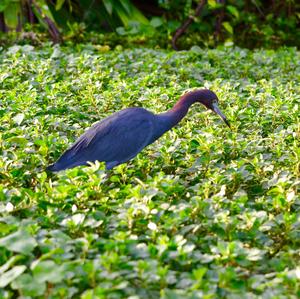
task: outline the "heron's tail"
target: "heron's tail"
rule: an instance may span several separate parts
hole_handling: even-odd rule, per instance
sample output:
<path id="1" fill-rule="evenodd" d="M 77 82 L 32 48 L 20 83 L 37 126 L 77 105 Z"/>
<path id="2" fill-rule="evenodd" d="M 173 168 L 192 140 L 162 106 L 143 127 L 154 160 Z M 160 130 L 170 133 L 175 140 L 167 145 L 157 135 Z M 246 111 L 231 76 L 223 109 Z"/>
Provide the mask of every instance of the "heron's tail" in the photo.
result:
<path id="1" fill-rule="evenodd" d="M 59 163 L 55 163 L 51 165 L 50 165 L 46 168 L 48 171 L 55 172 L 62 171 L 60 170 L 67 169 L 65 168 L 60 165 L 57 164 Z"/>
<path id="2" fill-rule="evenodd" d="M 64 170 L 78 166 L 83 165 L 88 165 L 86 161 L 79 161 L 71 163 L 66 161 L 61 163 L 60 158 L 57 162 L 51 165 L 50 165 L 46 168 L 47 170 L 52 172 L 56 172 Z"/>

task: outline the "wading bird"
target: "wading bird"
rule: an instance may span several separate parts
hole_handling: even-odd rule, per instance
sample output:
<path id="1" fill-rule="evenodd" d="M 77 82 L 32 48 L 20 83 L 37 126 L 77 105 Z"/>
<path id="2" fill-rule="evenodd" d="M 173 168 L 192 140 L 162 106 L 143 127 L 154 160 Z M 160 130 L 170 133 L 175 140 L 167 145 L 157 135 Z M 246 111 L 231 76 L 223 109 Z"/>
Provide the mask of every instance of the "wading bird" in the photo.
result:
<path id="1" fill-rule="evenodd" d="M 173 108 L 166 112 L 157 115 L 142 108 L 128 108 L 115 113 L 92 126 L 82 135 L 78 139 L 69 149 L 65 151 L 59 159 L 52 165 L 46 168 L 51 171 L 59 171 L 75 167 L 81 165 L 88 165 L 88 162 L 102 161 L 106 163 L 106 169 L 110 169 L 133 158 L 145 147 L 152 143 L 182 120 L 193 103 L 198 102 L 218 114 L 229 127 L 229 123 L 225 116 L 218 108 L 218 98 L 215 93 L 207 89 L 199 89 L 183 94 Z"/>

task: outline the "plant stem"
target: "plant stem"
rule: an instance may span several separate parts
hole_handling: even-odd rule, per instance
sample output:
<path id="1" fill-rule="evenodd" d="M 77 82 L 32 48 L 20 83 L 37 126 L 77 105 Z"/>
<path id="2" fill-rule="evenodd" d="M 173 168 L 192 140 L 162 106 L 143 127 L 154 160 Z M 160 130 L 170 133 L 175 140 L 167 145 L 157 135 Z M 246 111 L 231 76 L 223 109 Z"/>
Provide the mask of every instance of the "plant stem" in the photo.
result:
<path id="1" fill-rule="evenodd" d="M 176 30 L 174 35 L 172 39 L 172 46 L 174 50 L 178 50 L 177 43 L 176 45 L 177 40 L 180 36 L 184 34 L 187 29 L 193 21 L 195 17 L 199 16 L 206 2 L 206 0 L 200 0 L 200 1 L 196 9 L 195 8 L 195 12 L 194 16 L 189 16 L 187 20 Z"/>

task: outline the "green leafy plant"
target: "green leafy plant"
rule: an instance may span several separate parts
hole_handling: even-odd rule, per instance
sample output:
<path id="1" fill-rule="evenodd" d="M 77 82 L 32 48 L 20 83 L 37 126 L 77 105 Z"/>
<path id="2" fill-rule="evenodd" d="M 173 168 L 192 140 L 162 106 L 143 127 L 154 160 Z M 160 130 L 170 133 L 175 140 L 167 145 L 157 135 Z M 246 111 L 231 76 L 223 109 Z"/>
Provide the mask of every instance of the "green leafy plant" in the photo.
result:
<path id="1" fill-rule="evenodd" d="M 105 38 L 112 44 L 142 44 L 150 46 L 154 45 L 166 48 L 172 46 L 176 49 L 188 49 L 195 45 L 202 46 L 215 47 L 219 44 L 228 44 L 233 43 L 239 46 L 250 48 L 264 47 L 275 48 L 283 45 L 299 47 L 300 35 L 300 4 L 293 0 L 287 1 L 279 0 L 255 1 L 241 0 L 237 1 L 229 0 L 201 0 L 152 1 L 148 3 L 126 0 L 59 0 L 55 1 L 43 0 L 2 0 L 0 6 L 0 30 L 4 32 L 9 30 L 26 31 L 37 33 L 48 31 L 52 39 L 56 42 L 64 40 L 78 42 L 99 40 L 96 35 L 105 34 Z M 42 33 L 37 39 L 25 34 L 24 40 L 37 44 L 36 40 L 44 40 L 45 38 Z M 9 38 L 5 35 L 4 40 Z"/>
<path id="2" fill-rule="evenodd" d="M 300 54 L 295 48 L 284 48 L 277 50 L 248 50 L 230 46 L 213 49 L 194 47 L 188 51 L 173 51 L 146 49 L 102 49 L 103 45 L 81 45 L 61 46 L 48 43 L 40 47 L 14 45 L 0 51 L 0 297 L 63 298 L 200 298 L 266 297 L 295 298 L 300 294 L 299 271 L 300 200 L 299 195 L 300 154 L 299 150 Z M 100 162 L 88 167 L 79 167 L 55 174 L 47 173 L 44 168 L 55 160 L 82 132 L 97 121 L 125 107 L 140 106 L 159 113 L 171 108 L 184 91 L 196 87 L 210 88 L 218 94 L 221 108 L 231 121 L 232 131 L 223 125 L 221 120 L 201 106 L 194 106 L 182 123 L 143 151 L 133 160 L 107 173 Z"/>
<path id="3" fill-rule="evenodd" d="M 280 0 L 272 1 L 252 1 L 242 0 L 236 1 L 230 0 L 226 1 L 222 0 L 196 1 L 165 1 L 163 0 L 158 2 L 165 11 L 164 15 L 167 20 L 177 20 L 183 23 L 176 28 L 184 27 L 185 22 L 188 18 L 192 18 L 192 23 L 179 43 L 179 47 L 184 48 L 197 44 L 203 44 L 207 46 L 215 46 L 219 43 L 229 42 L 233 42 L 238 45 L 249 48 L 262 47 L 277 47 L 283 44 L 300 47 L 298 42 L 300 32 L 298 29 L 300 25 L 300 7 L 298 1 L 284 1 Z M 199 14 L 195 16 L 195 10 L 198 6 L 203 2 L 203 6 Z"/>
<path id="4" fill-rule="evenodd" d="M 55 5 L 51 2 L 44 0 L 4 0 L 0 6 L 0 13 L 3 12 L 2 25 L 2 31 L 14 30 L 21 31 L 27 21 L 33 25 L 36 21 L 48 30 L 53 40 L 57 43 L 61 39 L 58 27 L 65 29 L 76 26 L 76 21 L 84 22 L 87 28 L 100 30 L 100 28 L 109 26 L 110 29 L 113 30 L 122 25 L 126 27 L 132 22 L 136 22 L 140 24 L 148 24 L 148 20 L 144 16 L 129 0 L 106 0 L 100 1 L 84 0 L 68 1 L 62 0 L 56 1 Z"/>
<path id="5" fill-rule="evenodd" d="M 147 24 L 148 22 L 147 18 L 132 4 L 130 0 L 98 0 L 94 1 L 90 0 L 83 0 L 67 1 L 63 0 L 56 3 L 55 9 L 52 8 L 53 13 L 57 21 L 62 27 L 66 28 L 68 24 L 76 21 L 85 23 L 87 29 L 100 31 L 101 29 L 114 30 L 119 26 L 128 26 L 130 22 L 137 22 L 141 24 Z M 64 15 L 67 19 L 63 17 Z"/>
<path id="6" fill-rule="evenodd" d="M 2 24 L 2 31 L 7 31 L 12 30 L 21 31 L 22 28 L 27 21 L 32 24 L 34 23 L 36 18 L 41 25 L 47 29 L 51 36 L 54 42 L 59 42 L 61 38 L 50 10 L 45 0 L 4 0 L 0 5 L 0 13 L 2 13 L 0 20 Z"/>

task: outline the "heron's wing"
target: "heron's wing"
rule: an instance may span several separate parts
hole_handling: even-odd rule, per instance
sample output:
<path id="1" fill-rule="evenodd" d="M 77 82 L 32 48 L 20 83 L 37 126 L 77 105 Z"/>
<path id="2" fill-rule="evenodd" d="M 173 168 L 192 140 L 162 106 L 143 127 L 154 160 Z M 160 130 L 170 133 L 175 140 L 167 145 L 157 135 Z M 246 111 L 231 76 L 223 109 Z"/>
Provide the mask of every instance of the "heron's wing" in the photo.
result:
<path id="1" fill-rule="evenodd" d="M 98 160 L 108 162 L 117 161 L 118 164 L 128 160 L 135 156 L 147 145 L 153 134 L 153 114 L 142 108 L 129 108 L 116 113 L 91 127 L 61 156 L 57 163 L 61 164 L 76 165 L 84 164 L 84 162 Z"/>

